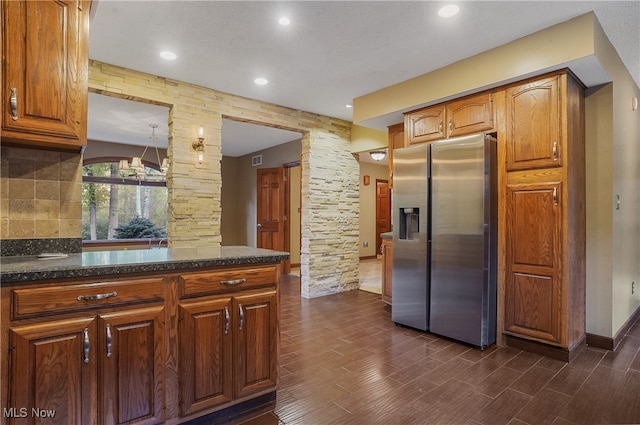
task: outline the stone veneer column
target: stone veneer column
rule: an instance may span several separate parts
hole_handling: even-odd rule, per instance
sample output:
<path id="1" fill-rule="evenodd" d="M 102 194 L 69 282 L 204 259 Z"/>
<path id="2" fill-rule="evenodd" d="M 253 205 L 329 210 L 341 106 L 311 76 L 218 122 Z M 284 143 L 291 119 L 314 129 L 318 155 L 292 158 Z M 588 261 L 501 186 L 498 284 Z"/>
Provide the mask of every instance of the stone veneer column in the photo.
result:
<path id="1" fill-rule="evenodd" d="M 359 288 L 359 272 L 358 268 L 359 256 L 359 164 L 349 150 L 350 140 L 343 135 L 337 134 L 320 129 L 313 129 L 308 138 L 303 139 L 302 168 L 302 210 L 301 223 L 302 235 L 301 258 L 301 296 L 311 298 Z"/>
<path id="2" fill-rule="evenodd" d="M 294 131 L 302 133 L 302 242 L 301 253 L 302 297 L 315 297 L 359 288 L 359 165 L 350 152 L 351 122 L 288 108 L 94 61 L 89 62 L 89 89 L 97 93 L 168 106 L 170 110 L 169 123 L 169 162 L 168 181 L 169 195 L 168 238 L 170 247 L 219 246 L 221 241 L 220 223 L 221 211 L 221 141 L 222 117 Z M 205 160 L 200 164 L 191 146 L 200 125 L 205 127 Z"/>
<path id="3" fill-rule="evenodd" d="M 221 215 L 221 194 L 222 178 L 220 164 L 222 158 L 221 149 L 221 130 L 222 118 L 219 113 L 176 103 L 171 110 L 169 119 L 170 149 L 167 185 L 169 190 L 168 235 L 172 246 L 219 246 L 221 241 L 220 219 Z M 201 124 L 204 129 L 205 144 L 203 161 L 199 163 L 196 152 L 192 149 L 192 143 L 196 138 L 198 129 Z"/>

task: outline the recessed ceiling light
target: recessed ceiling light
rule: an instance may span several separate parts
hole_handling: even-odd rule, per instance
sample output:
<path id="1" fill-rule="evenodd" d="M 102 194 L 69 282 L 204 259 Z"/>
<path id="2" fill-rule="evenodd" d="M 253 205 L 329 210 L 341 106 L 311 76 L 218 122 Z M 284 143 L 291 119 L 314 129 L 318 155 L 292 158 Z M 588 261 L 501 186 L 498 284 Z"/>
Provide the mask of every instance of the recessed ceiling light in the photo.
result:
<path id="1" fill-rule="evenodd" d="M 285 26 L 290 24 L 290 19 L 288 17 L 282 16 L 278 21 L 280 25 Z"/>
<path id="2" fill-rule="evenodd" d="M 457 14 L 460 10 L 458 6 L 453 4 L 449 5 L 447 5 L 439 9 L 438 14 L 441 17 L 446 18 L 451 17 Z"/>
<path id="3" fill-rule="evenodd" d="M 161 51 L 159 54 L 161 58 L 165 59 L 166 60 L 175 60 L 177 57 L 178 56 L 174 53 L 170 51 Z"/>
<path id="4" fill-rule="evenodd" d="M 264 85 L 268 84 L 268 80 L 265 78 L 256 78 L 254 81 L 255 84 L 260 85 Z"/>
<path id="5" fill-rule="evenodd" d="M 354 106 L 350 104 L 346 104 L 345 107 L 347 108 L 351 108 Z"/>

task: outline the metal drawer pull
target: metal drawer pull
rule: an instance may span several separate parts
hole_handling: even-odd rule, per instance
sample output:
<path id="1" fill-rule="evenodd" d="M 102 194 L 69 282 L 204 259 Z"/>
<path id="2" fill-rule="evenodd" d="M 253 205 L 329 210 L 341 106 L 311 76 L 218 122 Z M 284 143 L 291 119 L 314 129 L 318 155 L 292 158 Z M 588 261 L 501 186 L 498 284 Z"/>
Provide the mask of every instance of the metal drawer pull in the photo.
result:
<path id="1" fill-rule="evenodd" d="M 454 128 L 454 124 L 452 119 L 450 119 L 448 124 L 449 128 L 450 133 Z"/>
<path id="2" fill-rule="evenodd" d="M 84 357 L 83 362 L 86 364 L 90 363 L 89 362 L 90 345 L 89 334 L 89 329 L 85 328 L 83 332 L 84 335 L 83 340 L 83 345 Z"/>
<path id="3" fill-rule="evenodd" d="M 16 121 L 18 120 L 17 103 L 17 88 L 14 87 L 9 90 L 11 90 L 10 101 L 10 108 L 11 112 L 12 120 Z"/>
<path id="4" fill-rule="evenodd" d="M 227 335 L 230 327 L 230 314 L 228 309 L 229 308 L 225 306 L 224 310 L 225 316 L 225 323 L 224 334 Z"/>
<path id="5" fill-rule="evenodd" d="M 239 278 L 241 279 L 231 280 L 226 280 L 220 281 L 221 284 L 226 285 L 237 285 L 245 282 L 248 280 L 245 278 Z"/>
<path id="6" fill-rule="evenodd" d="M 380 252 L 383 256 L 384 255 L 385 247 L 384 243 L 383 245 L 382 243 L 380 246 Z"/>
<path id="7" fill-rule="evenodd" d="M 557 188 L 554 187 L 553 190 L 553 199 L 554 205 L 558 205 Z"/>
<path id="8" fill-rule="evenodd" d="M 552 151 L 554 160 L 558 160 L 558 155 L 557 142 L 554 142 L 553 145 Z"/>
<path id="9" fill-rule="evenodd" d="M 438 126 L 438 128 L 439 134 L 443 134 L 443 124 L 442 120 L 440 120 Z"/>
<path id="10" fill-rule="evenodd" d="M 242 331 L 245 317 L 244 312 L 242 305 L 243 304 L 239 304 L 239 310 L 240 320 L 239 327 L 239 331 Z"/>
<path id="11" fill-rule="evenodd" d="M 117 296 L 117 292 L 115 290 L 114 292 L 102 294 L 90 295 L 81 295 L 77 297 L 78 302 L 79 301 L 84 301 L 101 300 Z"/>
<path id="12" fill-rule="evenodd" d="M 106 357 L 109 358 L 112 356 L 112 335 L 111 328 L 110 324 L 106 324 Z"/>

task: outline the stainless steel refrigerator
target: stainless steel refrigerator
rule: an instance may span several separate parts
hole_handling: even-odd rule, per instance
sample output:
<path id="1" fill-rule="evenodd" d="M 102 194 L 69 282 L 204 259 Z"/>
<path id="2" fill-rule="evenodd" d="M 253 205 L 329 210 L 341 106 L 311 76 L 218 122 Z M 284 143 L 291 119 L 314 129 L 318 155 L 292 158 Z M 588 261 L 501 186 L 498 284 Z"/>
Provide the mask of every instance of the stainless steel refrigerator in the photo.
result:
<path id="1" fill-rule="evenodd" d="M 496 342 L 496 265 L 497 223 L 496 140 L 489 136 L 479 134 L 394 150 L 394 181 L 392 198 L 394 251 L 393 255 L 392 318 L 394 322 L 445 336 L 482 347 Z"/>

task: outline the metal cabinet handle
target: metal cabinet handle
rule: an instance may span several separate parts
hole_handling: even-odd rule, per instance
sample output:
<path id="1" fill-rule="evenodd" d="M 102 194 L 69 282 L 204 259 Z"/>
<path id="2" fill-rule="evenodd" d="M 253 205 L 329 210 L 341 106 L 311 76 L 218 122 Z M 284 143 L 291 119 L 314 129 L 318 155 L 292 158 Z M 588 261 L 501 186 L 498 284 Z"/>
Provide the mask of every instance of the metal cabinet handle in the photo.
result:
<path id="1" fill-rule="evenodd" d="M 261 228 L 262 226 L 261 222 L 260 224 L 259 222 L 257 225 L 258 228 Z"/>
<path id="2" fill-rule="evenodd" d="M 384 254 L 384 252 L 385 246 L 386 245 L 382 244 L 380 246 L 380 252 L 383 256 Z"/>
<path id="3" fill-rule="evenodd" d="M 553 192 L 553 199 L 554 205 L 558 205 L 557 190 L 558 189 L 554 187 Z"/>
<path id="4" fill-rule="evenodd" d="M 220 281 L 220 284 L 227 285 L 237 285 L 245 282 L 248 280 L 245 278 L 239 278 L 241 279 L 230 280 L 226 280 Z"/>
<path id="5" fill-rule="evenodd" d="M 558 159 L 558 153 L 557 146 L 557 142 L 554 142 L 553 145 L 552 154 L 553 152 L 553 157 L 554 161 L 557 161 Z"/>
<path id="6" fill-rule="evenodd" d="M 438 130 L 440 134 L 443 134 L 443 124 L 442 120 L 439 121 Z"/>
<path id="7" fill-rule="evenodd" d="M 84 355 L 83 362 L 86 364 L 90 363 L 89 362 L 90 346 L 89 333 L 89 329 L 85 328 L 83 332 L 83 349 Z"/>
<path id="8" fill-rule="evenodd" d="M 112 356 L 112 338 L 111 325 L 107 323 L 106 328 L 106 357 L 109 358 Z"/>
<path id="9" fill-rule="evenodd" d="M 224 307 L 225 319 L 225 323 L 224 334 L 227 335 L 230 327 L 230 320 L 231 322 L 230 314 L 227 306 Z"/>
<path id="10" fill-rule="evenodd" d="M 100 300 L 109 298 L 117 296 L 117 292 L 115 290 L 114 292 L 102 294 L 90 295 L 81 295 L 77 297 L 78 302 L 79 301 L 85 301 Z"/>
<path id="11" fill-rule="evenodd" d="M 17 103 L 17 88 L 14 87 L 9 90 L 11 90 L 10 101 L 10 108 L 11 112 L 12 120 L 16 121 L 18 120 Z"/>
<path id="12" fill-rule="evenodd" d="M 454 124 L 452 119 L 450 119 L 448 125 L 449 130 L 450 132 L 453 131 L 454 127 Z"/>
<path id="13" fill-rule="evenodd" d="M 242 331 L 244 324 L 245 317 L 243 308 L 242 304 L 239 304 L 239 312 L 240 320 L 239 327 L 239 331 Z"/>

